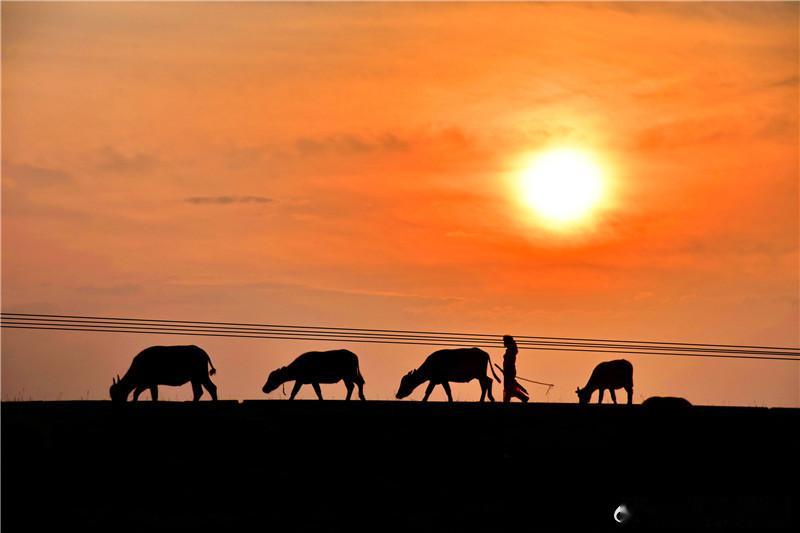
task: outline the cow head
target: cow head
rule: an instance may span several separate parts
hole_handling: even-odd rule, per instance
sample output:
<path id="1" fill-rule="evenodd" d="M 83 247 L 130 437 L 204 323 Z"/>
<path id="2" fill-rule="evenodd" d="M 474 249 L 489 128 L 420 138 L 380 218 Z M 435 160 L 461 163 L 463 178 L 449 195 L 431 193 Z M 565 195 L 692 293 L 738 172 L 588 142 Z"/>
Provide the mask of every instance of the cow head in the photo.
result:
<path id="1" fill-rule="evenodd" d="M 587 386 L 583 389 L 578 387 L 575 392 L 578 396 L 580 404 L 585 404 L 589 403 L 591 396 L 591 391 Z"/>
<path id="2" fill-rule="evenodd" d="M 109 390 L 109 394 L 112 402 L 117 403 L 124 403 L 127 399 L 128 394 L 130 391 L 122 385 L 118 374 L 116 378 L 112 378 L 112 384 Z"/>
<path id="3" fill-rule="evenodd" d="M 261 391 L 266 394 L 270 393 L 276 389 L 283 383 L 289 380 L 287 376 L 287 367 L 282 367 L 277 369 L 270 373 L 266 382 Z"/>
<path id="4" fill-rule="evenodd" d="M 413 391 L 421 382 L 418 376 L 418 370 L 412 370 L 403 377 L 396 395 L 396 399 L 401 399 L 410 395 Z"/>

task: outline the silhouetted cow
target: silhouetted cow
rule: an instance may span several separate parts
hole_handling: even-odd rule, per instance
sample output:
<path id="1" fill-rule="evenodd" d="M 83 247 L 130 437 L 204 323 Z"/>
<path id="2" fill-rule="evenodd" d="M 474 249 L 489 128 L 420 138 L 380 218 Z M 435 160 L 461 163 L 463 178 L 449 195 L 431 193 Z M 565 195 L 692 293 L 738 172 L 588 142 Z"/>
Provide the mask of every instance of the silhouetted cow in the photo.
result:
<path id="1" fill-rule="evenodd" d="M 615 389 L 624 388 L 628 395 L 627 404 L 632 404 L 633 388 L 633 368 L 631 363 L 625 359 L 616 360 L 599 363 L 593 371 L 586 385 L 583 389 L 577 387 L 576 392 L 582 405 L 588 403 L 594 390 L 599 390 L 599 396 L 598 403 L 602 403 L 605 388 L 609 390 L 613 403 L 616 404 Z"/>
<path id="2" fill-rule="evenodd" d="M 319 383 L 331 384 L 343 380 L 347 390 L 346 400 L 350 400 L 355 383 L 358 387 L 358 395 L 361 400 L 365 400 L 363 392 L 363 386 L 365 382 L 361 374 L 357 355 L 349 350 L 340 349 L 338 350 L 306 352 L 297 357 L 291 364 L 271 372 L 262 390 L 265 393 L 270 393 L 282 384 L 288 381 L 295 381 L 289 400 L 294 399 L 303 384 L 311 384 L 319 400 L 323 400 Z"/>
<path id="3" fill-rule="evenodd" d="M 432 391 L 437 384 L 441 384 L 445 391 L 449 401 L 453 402 L 449 381 L 465 383 L 477 378 L 481 386 L 481 403 L 485 398 L 488 392 L 489 401 L 494 402 L 492 391 L 492 379 L 487 374 L 487 366 L 491 370 L 495 380 L 500 381 L 490 363 L 490 357 L 488 353 L 478 348 L 443 349 L 436 351 L 429 355 L 419 368 L 411 371 L 403 377 L 396 395 L 399 400 L 411 394 L 415 388 L 426 381 L 430 381 L 422 401 L 427 401 Z"/>
<path id="4" fill-rule="evenodd" d="M 648 398 L 642 402 L 642 406 L 655 409 L 681 409 L 693 406 L 689 401 L 684 398 L 678 397 L 664 397 L 654 396 Z"/>
<path id="5" fill-rule="evenodd" d="M 187 346 L 153 346 L 145 349 L 134 357 L 130 367 L 122 379 L 113 380 L 109 393 L 113 402 L 125 402 L 130 392 L 134 390 L 133 401 L 137 401 L 139 396 L 144 390 L 149 388 L 154 402 L 158 399 L 158 385 L 179 386 L 191 381 L 194 401 L 198 401 L 202 395 L 204 386 L 214 400 L 217 400 L 217 388 L 208 377 L 216 373 L 209 356 L 203 349 L 193 345 Z"/>

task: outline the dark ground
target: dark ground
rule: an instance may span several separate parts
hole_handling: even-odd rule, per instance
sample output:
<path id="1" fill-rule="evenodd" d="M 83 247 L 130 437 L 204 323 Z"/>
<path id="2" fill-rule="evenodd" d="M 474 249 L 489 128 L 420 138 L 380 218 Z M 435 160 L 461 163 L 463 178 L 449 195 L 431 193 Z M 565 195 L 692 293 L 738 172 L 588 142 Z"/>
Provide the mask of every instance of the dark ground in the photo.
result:
<path id="1" fill-rule="evenodd" d="M 217 403 L 143 402 L 116 410 L 107 402 L 7 402 L 2 405 L 2 531 L 186 530 L 253 531 L 499 531 L 511 526 L 521 531 L 686 528 L 798 529 L 798 466 L 800 409 L 696 407 L 667 413 L 639 406 L 385 402 L 327 401 L 222 401 Z M 618 525 L 611 514 L 622 503 L 633 513 L 627 522 Z"/>

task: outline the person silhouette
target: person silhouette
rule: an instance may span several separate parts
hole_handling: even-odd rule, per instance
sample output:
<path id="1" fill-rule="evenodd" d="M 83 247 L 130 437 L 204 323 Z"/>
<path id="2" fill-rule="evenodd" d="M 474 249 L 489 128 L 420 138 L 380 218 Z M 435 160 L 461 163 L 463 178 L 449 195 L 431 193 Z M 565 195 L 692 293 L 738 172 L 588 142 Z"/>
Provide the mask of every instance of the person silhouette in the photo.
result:
<path id="1" fill-rule="evenodd" d="M 529 396 L 527 391 L 516 379 L 516 358 L 518 351 L 517 345 L 513 337 L 506 334 L 503 338 L 503 343 L 506 348 L 506 351 L 503 357 L 503 367 L 504 383 L 503 402 L 506 403 L 510 402 L 512 398 L 517 398 L 523 402 L 529 402 Z"/>

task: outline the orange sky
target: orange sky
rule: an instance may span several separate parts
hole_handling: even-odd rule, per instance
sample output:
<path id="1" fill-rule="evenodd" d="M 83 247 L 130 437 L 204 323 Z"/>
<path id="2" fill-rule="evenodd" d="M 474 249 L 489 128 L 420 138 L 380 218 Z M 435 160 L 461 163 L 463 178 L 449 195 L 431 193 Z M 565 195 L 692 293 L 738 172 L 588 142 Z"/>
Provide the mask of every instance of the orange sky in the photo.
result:
<path id="1" fill-rule="evenodd" d="M 156 4 L 144 3 L 2 4 L 2 309 L 10 311 L 439 330 L 799 346 L 800 336 L 798 232 L 800 5 L 786 4 Z M 186 337 L 2 331 L 2 396 L 46 399 L 106 396 L 112 374 L 124 373 L 133 354 L 150 344 L 184 344 Z M 800 406 L 800 364 L 634 357 L 637 402 L 650 395 L 683 395 L 695 403 Z M 614 187 L 607 206 L 579 230 L 563 233 L 542 226 L 520 203 L 516 186 L 521 161 L 554 145 L 577 147 L 597 155 Z M 258 398 L 267 372 L 309 349 L 338 347 L 326 343 L 196 339 L 214 358 L 221 398 Z M 602 355 L 522 351 L 518 374 L 557 384 L 548 401 L 570 401 Z M 356 344 L 369 398 L 392 398 L 401 375 L 419 364 L 431 348 Z M 475 383 L 453 387 L 459 399 L 477 399 L 480 387 Z M 164 398 L 187 399 L 189 386 L 161 391 Z M 327 397 L 343 398 L 343 385 L 325 387 Z"/>

